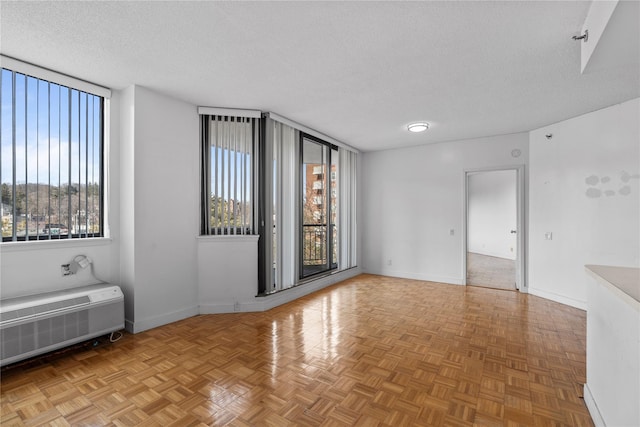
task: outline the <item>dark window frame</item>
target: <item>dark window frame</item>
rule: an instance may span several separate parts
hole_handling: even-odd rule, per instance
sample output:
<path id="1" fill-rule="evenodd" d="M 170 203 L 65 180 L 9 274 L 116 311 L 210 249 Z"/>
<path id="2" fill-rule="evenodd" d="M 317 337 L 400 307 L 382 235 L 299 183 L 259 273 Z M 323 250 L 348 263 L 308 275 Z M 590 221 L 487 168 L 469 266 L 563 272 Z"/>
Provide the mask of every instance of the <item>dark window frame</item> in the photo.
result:
<path id="1" fill-rule="evenodd" d="M 299 145 L 300 149 L 299 166 L 299 184 L 300 192 L 299 220 L 300 228 L 298 231 L 299 253 L 299 280 L 306 280 L 313 277 L 324 275 L 334 270 L 338 270 L 338 262 L 333 262 L 333 233 L 336 225 L 332 221 L 333 210 L 331 202 L 331 170 L 323 173 L 322 181 L 324 186 L 325 206 L 326 211 L 325 216 L 325 224 L 326 230 L 325 237 L 327 262 L 324 269 L 317 271 L 305 274 L 304 255 L 304 194 L 305 190 L 304 185 L 304 141 L 305 139 L 323 146 L 327 148 L 327 167 L 331 169 L 332 164 L 332 151 L 338 152 L 339 147 L 313 135 L 301 131 L 299 134 Z"/>

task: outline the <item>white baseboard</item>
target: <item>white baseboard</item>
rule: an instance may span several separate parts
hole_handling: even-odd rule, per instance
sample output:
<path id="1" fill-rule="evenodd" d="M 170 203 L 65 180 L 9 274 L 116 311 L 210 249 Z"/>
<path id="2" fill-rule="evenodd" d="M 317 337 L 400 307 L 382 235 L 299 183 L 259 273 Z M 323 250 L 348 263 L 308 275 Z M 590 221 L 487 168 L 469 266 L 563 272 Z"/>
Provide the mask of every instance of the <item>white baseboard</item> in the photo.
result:
<path id="1" fill-rule="evenodd" d="M 301 285 L 275 293 L 271 295 L 254 297 L 253 299 L 242 301 L 227 301 L 203 302 L 199 304 L 199 314 L 221 314 L 239 312 L 259 312 L 266 311 L 327 287 L 339 282 L 356 276 L 362 273 L 360 268 L 356 267 L 348 270 L 341 271 Z"/>
<path id="2" fill-rule="evenodd" d="M 197 305 L 180 310 L 132 322 L 128 320 L 125 321 L 125 327 L 127 331 L 135 334 L 141 332 L 160 326 L 195 316 L 199 313 Z"/>
<path id="3" fill-rule="evenodd" d="M 584 400 L 595 426 L 598 427 L 606 427 L 606 425 L 593 396 L 587 383 L 584 386 Z"/>
<path id="4" fill-rule="evenodd" d="M 458 285 L 463 285 L 463 280 L 459 277 L 441 276 L 395 270 L 383 268 L 381 269 L 368 270 L 364 273 L 393 277 L 434 282 Z"/>
<path id="5" fill-rule="evenodd" d="M 560 303 L 566 305 L 583 310 L 587 309 L 586 301 L 581 301 L 568 297 L 551 292 L 542 290 L 529 286 L 528 289 L 528 293 L 537 296 Z"/>
<path id="6" fill-rule="evenodd" d="M 224 301 L 212 303 L 199 303 L 199 314 L 222 314 L 246 312 L 256 312 L 265 311 L 262 303 L 251 300 L 245 301 Z"/>

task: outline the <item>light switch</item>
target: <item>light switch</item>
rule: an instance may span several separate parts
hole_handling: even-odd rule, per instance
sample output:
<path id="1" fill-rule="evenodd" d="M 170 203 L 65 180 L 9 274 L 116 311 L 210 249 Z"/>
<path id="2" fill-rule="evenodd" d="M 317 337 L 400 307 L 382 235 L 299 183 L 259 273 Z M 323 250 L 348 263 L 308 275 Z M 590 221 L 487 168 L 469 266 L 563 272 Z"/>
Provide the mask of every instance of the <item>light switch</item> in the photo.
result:
<path id="1" fill-rule="evenodd" d="M 545 240 L 552 240 L 552 232 L 546 232 L 545 235 Z"/>

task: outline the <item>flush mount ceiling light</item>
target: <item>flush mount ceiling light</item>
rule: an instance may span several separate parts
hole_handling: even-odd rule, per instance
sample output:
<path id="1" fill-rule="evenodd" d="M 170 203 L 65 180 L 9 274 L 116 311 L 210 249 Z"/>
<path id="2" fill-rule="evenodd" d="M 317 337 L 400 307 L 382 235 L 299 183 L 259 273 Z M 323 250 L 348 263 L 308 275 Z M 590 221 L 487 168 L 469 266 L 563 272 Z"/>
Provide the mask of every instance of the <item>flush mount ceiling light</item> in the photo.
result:
<path id="1" fill-rule="evenodd" d="M 425 122 L 416 122 L 418 123 L 413 123 L 408 125 L 407 128 L 410 132 L 422 132 L 426 130 L 430 127 L 429 123 Z"/>

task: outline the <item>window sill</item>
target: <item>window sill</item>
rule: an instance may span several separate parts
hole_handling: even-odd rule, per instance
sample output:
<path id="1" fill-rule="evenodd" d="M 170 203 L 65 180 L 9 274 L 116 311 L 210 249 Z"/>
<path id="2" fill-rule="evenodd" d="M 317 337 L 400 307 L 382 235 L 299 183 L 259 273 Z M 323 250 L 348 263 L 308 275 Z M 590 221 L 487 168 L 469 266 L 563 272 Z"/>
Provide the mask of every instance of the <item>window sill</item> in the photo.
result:
<path id="1" fill-rule="evenodd" d="M 198 236 L 197 240 L 202 243 L 232 242 L 257 242 L 259 238 L 259 235 L 209 235 L 205 236 Z"/>
<path id="2" fill-rule="evenodd" d="M 111 238 L 99 238 L 90 238 L 55 240 L 11 242 L 4 242 L 0 243 L 0 253 L 42 250 L 47 250 L 65 248 L 70 248 L 94 246 L 100 246 L 109 245 L 113 242 Z"/>

